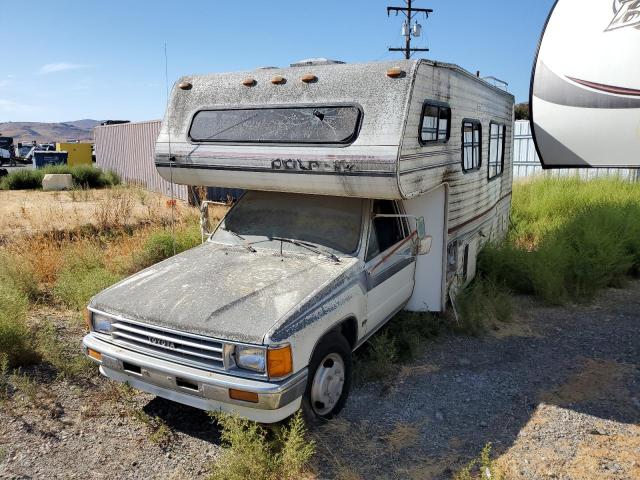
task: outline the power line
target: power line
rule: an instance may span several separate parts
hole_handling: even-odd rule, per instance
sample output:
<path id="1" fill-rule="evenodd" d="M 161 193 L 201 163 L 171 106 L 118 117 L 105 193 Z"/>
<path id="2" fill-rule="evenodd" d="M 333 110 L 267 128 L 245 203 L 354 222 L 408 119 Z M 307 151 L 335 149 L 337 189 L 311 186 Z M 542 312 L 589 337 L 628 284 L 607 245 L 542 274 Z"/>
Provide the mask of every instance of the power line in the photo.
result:
<path id="1" fill-rule="evenodd" d="M 411 43 L 412 37 L 421 37 L 422 26 L 416 21 L 412 24 L 413 18 L 422 12 L 427 20 L 433 9 L 417 8 L 412 7 L 412 0 L 406 0 L 407 6 L 403 7 L 387 6 L 387 13 L 389 17 L 392 11 L 397 15 L 402 12 L 406 17 L 406 20 L 403 25 L 402 30 L 402 35 L 405 36 L 405 47 L 395 48 L 391 46 L 388 50 L 392 52 L 399 51 L 404 52 L 406 59 L 410 59 L 413 52 L 424 51 L 429 51 L 429 48 L 411 48 Z"/>

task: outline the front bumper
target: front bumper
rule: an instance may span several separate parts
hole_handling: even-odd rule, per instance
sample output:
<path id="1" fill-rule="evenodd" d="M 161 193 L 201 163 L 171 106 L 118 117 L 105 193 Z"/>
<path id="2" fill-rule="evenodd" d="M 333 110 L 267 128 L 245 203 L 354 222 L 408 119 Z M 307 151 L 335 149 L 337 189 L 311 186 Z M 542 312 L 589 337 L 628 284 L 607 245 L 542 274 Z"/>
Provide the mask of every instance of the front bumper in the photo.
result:
<path id="1" fill-rule="evenodd" d="M 125 382 L 136 388 L 161 397 L 208 411 L 220 411 L 233 413 L 261 423 L 273 423 L 285 419 L 300 408 L 302 396 L 306 388 L 307 376 L 306 368 L 286 380 L 279 382 L 260 381 L 230 376 L 222 373 L 211 372 L 171 362 L 125 349 L 104 341 L 90 333 L 83 338 L 82 348 L 86 355 L 88 349 L 101 353 L 101 361 L 88 357 L 100 364 L 100 372 L 107 377 L 120 382 Z M 229 389 L 233 389 L 256 393 L 258 397 L 257 403 L 233 399 L 229 397 Z"/>

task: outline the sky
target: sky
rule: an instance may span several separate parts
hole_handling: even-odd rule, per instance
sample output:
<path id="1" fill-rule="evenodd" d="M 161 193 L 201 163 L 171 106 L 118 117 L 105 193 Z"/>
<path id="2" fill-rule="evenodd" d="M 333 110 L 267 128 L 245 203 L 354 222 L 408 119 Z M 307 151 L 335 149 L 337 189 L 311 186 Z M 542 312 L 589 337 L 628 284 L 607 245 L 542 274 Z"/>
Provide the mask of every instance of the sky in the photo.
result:
<path id="1" fill-rule="evenodd" d="M 152 0 L 0 0 L 0 10 L 3 26 L 0 31 L 0 121 L 30 121 L 53 122 L 83 119 L 124 119 L 136 121 L 162 118 L 166 103 L 165 61 L 164 49 L 167 44 L 169 84 L 186 74 L 248 70 L 267 65 L 286 66 L 295 61 L 311 57 L 325 57 L 353 63 L 401 58 L 402 53 L 386 51 L 389 46 L 402 47 L 405 41 L 400 33 L 403 18 L 386 15 L 386 5 L 403 5 L 405 0 L 369 0 L 275 1 L 253 0 L 238 1 L 200 0 L 178 1 Z M 428 20 L 422 16 L 417 19 L 423 26 L 423 36 L 413 43 L 414 47 L 428 47 L 431 51 L 414 56 L 455 63 L 470 71 L 506 80 L 517 101 L 527 101 L 531 69 L 541 30 L 555 0 L 414 0 L 414 6 L 434 9 Z"/>

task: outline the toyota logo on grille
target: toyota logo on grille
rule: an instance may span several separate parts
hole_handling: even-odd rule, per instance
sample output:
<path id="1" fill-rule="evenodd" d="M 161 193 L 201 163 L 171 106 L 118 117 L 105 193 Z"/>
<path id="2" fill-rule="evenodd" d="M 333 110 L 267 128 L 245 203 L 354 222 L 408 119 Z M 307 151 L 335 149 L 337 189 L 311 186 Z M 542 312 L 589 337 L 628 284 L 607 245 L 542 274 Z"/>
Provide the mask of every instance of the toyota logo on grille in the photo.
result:
<path id="1" fill-rule="evenodd" d="M 171 349 L 176 349 L 176 345 L 172 342 L 167 340 L 157 338 L 149 336 L 148 338 L 149 342 L 155 345 Z"/>

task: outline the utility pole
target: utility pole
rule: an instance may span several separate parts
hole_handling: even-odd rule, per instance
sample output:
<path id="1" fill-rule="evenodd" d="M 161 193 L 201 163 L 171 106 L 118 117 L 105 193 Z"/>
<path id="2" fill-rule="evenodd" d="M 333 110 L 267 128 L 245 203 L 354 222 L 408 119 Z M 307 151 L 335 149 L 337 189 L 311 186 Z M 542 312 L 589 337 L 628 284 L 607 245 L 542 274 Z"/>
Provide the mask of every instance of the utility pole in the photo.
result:
<path id="1" fill-rule="evenodd" d="M 405 36 L 405 48 L 389 48 L 389 51 L 401 51 L 405 53 L 405 58 L 409 60 L 413 52 L 424 51 L 429 51 L 429 48 L 411 48 L 411 41 L 412 37 L 421 37 L 422 26 L 416 21 L 412 26 L 412 21 L 414 16 L 420 13 L 424 13 L 426 18 L 428 19 L 430 13 L 434 13 L 432 9 L 416 8 L 412 8 L 412 0 L 405 0 L 408 6 L 404 7 L 396 7 L 388 6 L 387 11 L 388 17 L 392 11 L 397 15 L 400 12 L 404 14 L 407 19 L 403 25 L 402 31 L 402 35 Z"/>

